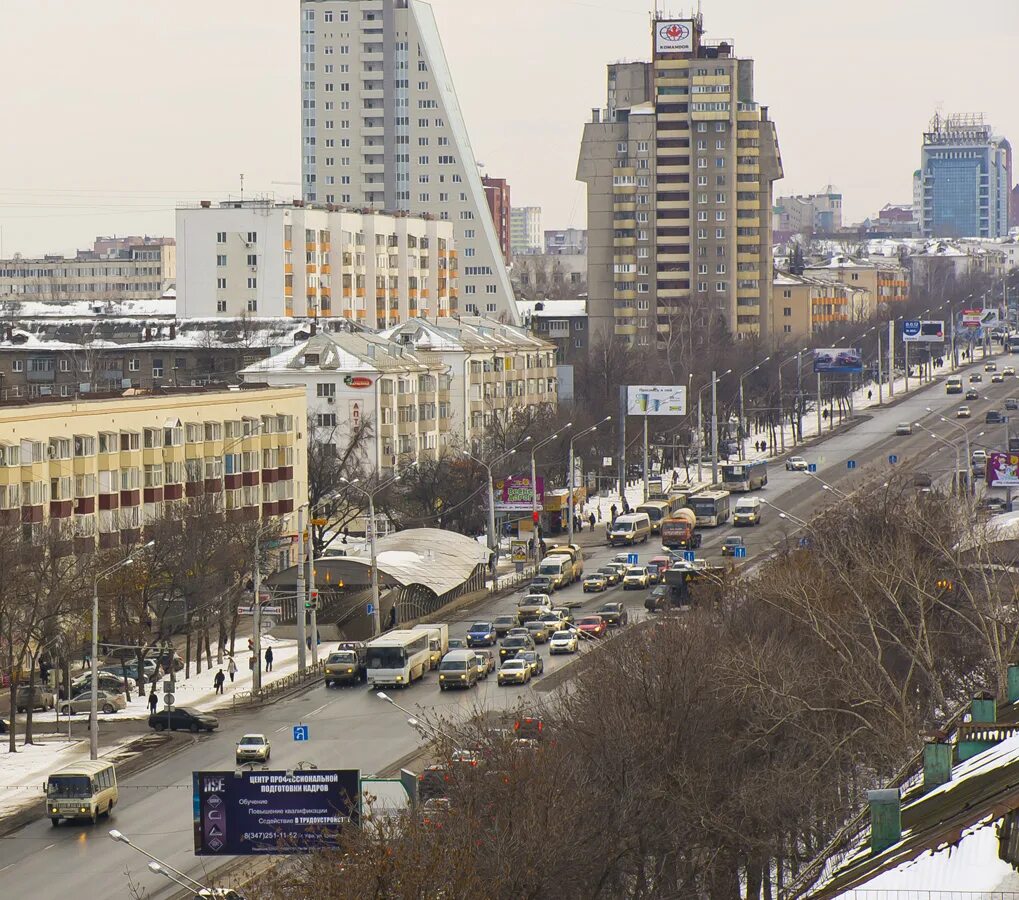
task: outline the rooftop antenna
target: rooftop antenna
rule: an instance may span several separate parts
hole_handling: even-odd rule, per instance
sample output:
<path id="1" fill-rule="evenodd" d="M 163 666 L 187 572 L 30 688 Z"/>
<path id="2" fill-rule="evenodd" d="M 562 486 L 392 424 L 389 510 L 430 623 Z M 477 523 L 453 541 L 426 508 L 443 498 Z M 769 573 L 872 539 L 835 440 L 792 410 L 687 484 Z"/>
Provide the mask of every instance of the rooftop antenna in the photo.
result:
<path id="1" fill-rule="evenodd" d="M 240 175 L 240 199 L 243 203 L 244 195 L 244 175 L 242 172 Z"/>

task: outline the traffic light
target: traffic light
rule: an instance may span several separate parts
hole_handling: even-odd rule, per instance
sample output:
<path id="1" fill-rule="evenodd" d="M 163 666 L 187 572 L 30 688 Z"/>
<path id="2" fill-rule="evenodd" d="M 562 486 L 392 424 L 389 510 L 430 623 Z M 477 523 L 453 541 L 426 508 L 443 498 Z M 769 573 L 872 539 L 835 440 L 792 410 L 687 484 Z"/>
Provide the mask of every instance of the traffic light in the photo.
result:
<path id="1" fill-rule="evenodd" d="M 535 525 L 539 522 L 539 513 L 536 509 L 535 511 L 532 511 L 532 520 Z"/>
<path id="2" fill-rule="evenodd" d="M 318 609 L 318 600 L 319 594 L 317 589 L 309 591 L 307 599 L 305 601 L 305 609 Z"/>

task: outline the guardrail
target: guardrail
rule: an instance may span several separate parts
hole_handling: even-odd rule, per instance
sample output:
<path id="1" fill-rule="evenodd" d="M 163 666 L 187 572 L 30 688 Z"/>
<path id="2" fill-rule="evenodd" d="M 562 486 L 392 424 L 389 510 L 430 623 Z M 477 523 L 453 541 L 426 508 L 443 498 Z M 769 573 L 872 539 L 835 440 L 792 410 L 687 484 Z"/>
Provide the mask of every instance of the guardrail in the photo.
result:
<path id="1" fill-rule="evenodd" d="M 239 691 L 232 697 L 232 709 L 253 704 L 271 702 L 280 696 L 321 677 L 324 665 L 324 660 L 312 665 L 308 665 L 304 672 L 293 672 L 264 685 L 260 691 Z"/>

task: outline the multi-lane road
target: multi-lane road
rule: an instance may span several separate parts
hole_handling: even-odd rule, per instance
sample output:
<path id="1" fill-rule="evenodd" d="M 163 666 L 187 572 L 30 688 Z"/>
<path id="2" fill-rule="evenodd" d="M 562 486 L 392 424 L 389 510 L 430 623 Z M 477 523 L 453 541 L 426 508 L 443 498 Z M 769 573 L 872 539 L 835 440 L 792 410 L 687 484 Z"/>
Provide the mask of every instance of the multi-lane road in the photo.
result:
<path id="1" fill-rule="evenodd" d="M 88 827 L 65 823 L 55 828 L 44 818 L 0 839 L 0 882 L 5 896 L 68 896 L 113 898 L 130 896 L 129 881 L 156 900 L 177 890 L 171 883 L 147 870 L 145 858 L 107 837 L 108 828 L 115 827 L 171 865 L 199 879 L 218 862 L 193 856 L 191 774 L 195 770 L 233 769 L 235 740 L 244 732 L 263 732 L 272 739 L 272 768 L 292 768 L 305 761 L 321 767 L 358 768 L 366 773 L 381 771 L 417 748 L 422 740 L 403 714 L 364 688 L 328 689 L 320 685 L 295 698 L 236 716 L 223 715 L 219 732 L 199 738 L 163 762 L 121 782 L 121 799 L 109 823 Z M 926 412 L 927 406 L 952 419 L 963 397 L 946 395 L 943 383 L 936 383 L 890 408 L 873 408 L 858 425 L 801 453 L 818 467 L 817 476 L 847 491 L 862 477 L 889 470 L 888 456 L 895 454 L 901 465 L 935 473 L 951 470 L 955 455 L 920 429 L 905 437 L 893 435 L 898 422 L 923 420 L 949 442 L 962 436 Z M 528 700 L 530 688 L 498 688 L 494 676 L 467 693 L 439 692 L 434 674 L 395 696 L 402 705 L 436 714 L 453 714 L 473 708 L 504 709 Z M 772 466 L 764 498 L 797 517 L 805 517 L 825 503 L 838 502 L 815 478 L 786 470 L 780 461 Z M 973 447 L 1002 445 L 1003 428 L 983 425 L 986 410 L 1002 407 L 1004 398 L 1019 395 L 1019 379 L 1009 378 L 995 386 L 985 374 L 979 401 L 969 401 L 974 418 L 958 422 L 971 432 Z M 742 531 L 752 558 L 768 551 L 793 525 L 766 506 L 763 525 Z M 450 636 L 463 636 L 472 621 L 485 620 L 514 609 L 516 597 L 489 600 L 451 624 Z M 618 587 L 601 594 L 587 595 L 577 612 L 590 611 L 607 599 L 625 599 L 633 618 L 643 612 L 644 591 L 624 592 Z M 590 571 L 612 558 L 619 549 L 600 546 L 589 549 L 584 568 Z M 729 528 L 707 532 L 699 555 L 714 558 Z M 571 657 L 550 657 L 542 646 L 546 675 L 571 661 Z M 309 725 L 310 742 L 294 744 L 291 734 L 293 724 Z M 659 544 L 655 540 L 637 549 L 643 560 L 658 552 Z M 578 584 L 556 596 L 564 600 L 581 590 Z M 982 361 L 964 372 L 982 371 Z"/>

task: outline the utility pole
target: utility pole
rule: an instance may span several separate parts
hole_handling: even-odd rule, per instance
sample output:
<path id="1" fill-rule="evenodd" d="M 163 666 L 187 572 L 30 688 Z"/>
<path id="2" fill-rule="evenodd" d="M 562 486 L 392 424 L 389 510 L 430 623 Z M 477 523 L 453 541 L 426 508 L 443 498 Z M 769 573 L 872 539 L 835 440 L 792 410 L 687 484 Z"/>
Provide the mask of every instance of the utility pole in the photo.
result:
<path id="1" fill-rule="evenodd" d="M 715 370 L 712 373 L 712 420 L 711 424 L 712 430 L 711 438 L 712 446 L 712 480 L 713 484 L 718 484 L 718 431 L 717 408 L 717 380 Z"/>
<path id="2" fill-rule="evenodd" d="M 306 553 L 305 546 L 304 507 L 300 506 L 297 511 L 298 553 L 298 561 L 296 577 L 296 589 L 298 661 L 298 672 L 303 673 L 307 668 L 306 643 L 306 602 L 307 596 L 305 580 Z"/>
<path id="3" fill-rule="evenodd" d="M 317 617 L 318 595 L 316 587 L 315 562 L 314 533 L 311 521 L 309 523 L 308 554 L 309 558 L 308 581 L 308 593 L 310 608 L 311 656 L 312 665 L 318 665 L 318 632 Z M 312 510 L 309 508 L 309 521 L 312 517 Z"/>
<path id="4" fill-rule="evenodd" d="M 261 602 L 260 596 L 261 584 L 260 557 L 260 532 L 256 529 L 254 544 L 253 577 L 253 644 L 254 664 L 252 668 L 252 693 L 258 695 L 261 690 Z"/>
<path id="5" fill-rule="evenodd" d="M 895 378 L 894 374 L 895 364 L 895 329 L 894 318 L 888 321 L 888 363 L 889 385 L 889 398 L 894 398 L 894 384 Z"/>
<path id="6" fill-rule="evenodd" d="M 626 494 L 626 431 L 627 407 L 627 386 L 619 386 L 619 439 L 617 448 L 618 458 L 618 474 L 620 505 Z"/>

